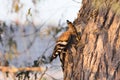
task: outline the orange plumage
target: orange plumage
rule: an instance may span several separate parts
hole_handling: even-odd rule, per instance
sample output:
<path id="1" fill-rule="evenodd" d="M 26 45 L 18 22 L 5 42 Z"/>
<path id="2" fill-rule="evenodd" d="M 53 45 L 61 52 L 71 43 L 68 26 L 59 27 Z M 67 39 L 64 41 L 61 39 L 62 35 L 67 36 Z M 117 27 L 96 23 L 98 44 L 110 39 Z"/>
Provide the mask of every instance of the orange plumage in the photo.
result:
<path id="1" fill-rule="evenodd" d="M 50 61 L 54 60 L 59 54 L 60 60 L 64 65 L 63 59 L 64 61 L 64 56 L 67 49 L 67 46 L 69 46 L 71 38 L 73 37 L 71 36 L 77 34 L 76 29 L 73 24 L 69 21 L 67 19 L 68 29 L 66 32 L 62 33 L 60 37 L 57 39 L 55 47 Z"/>

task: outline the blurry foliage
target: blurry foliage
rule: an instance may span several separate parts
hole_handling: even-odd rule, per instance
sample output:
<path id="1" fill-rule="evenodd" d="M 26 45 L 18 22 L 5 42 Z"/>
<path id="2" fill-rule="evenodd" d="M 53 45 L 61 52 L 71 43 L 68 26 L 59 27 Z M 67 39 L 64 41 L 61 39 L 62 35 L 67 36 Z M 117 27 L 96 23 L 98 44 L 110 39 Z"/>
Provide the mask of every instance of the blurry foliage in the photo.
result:
<path id="1" fill-rule="evenodd" d="M 18 0 L 13 0 L 13 5 L 12 3 L 13 11 L 15 11 L 17 13 L 20 9 L 20 1 Z"/>
<path id="2" fill-rule="evenodd" d="M 0 42 L 2 45 L 2 36 L 3 30 L 0 26 Z"/>
<path id="3" fill-rule="evenodd" d="M 36 4 L 37 2 L 41 0 L 32 0 L 33 4 L 37 5 Z"/>
<path id="4" fill-rule="evenodd" d="M 7 62 L 9 65 L 10 60 L 12 60 L 12 59 L 17 57 L 21 54 L 20 53 L 26 54 L 31 48 L 34 44 L 36 40 L 36 36 L 37 37 L 39 36 L 35 34 L 39 34 L 43 36 L 44 39 L 46 36 L 50 36 L 52 35 L 56 40 L 56 36 L 61 32 L 63 32 L 61 31 L 66 29 L 64 28 L 63 27 L 65 23 L 61 22 L 58 23 L 58 26 L 51 25 L 47 26 L 47 29 L 41 30 L 41 27 L 45 26 L 47 21 L 49 21 L 50 18 L 52 18 L 52 16 L 41 25 L 35 26 L 32 20 L 31 21 L 27 18 L 29 17 L 32 18 L 31 8 L 29 8 L 26 13 L 26 22 L 29 22 L 27 23 L 31 25 L 28 27 L 25 26 L 20 24 L 18 20 L 16 18 L 16 23 L 11 22 L 8 26 L 3 20 L 1 24 L 0 22 L 0 41 L 1 45 L 0 43 L 1 51 L 0 49 L 1 54 L 0 55 L 2 54 L 4 55 L 0 56 L 0 61 L 1 63 L 1 58 L 2 56 L 3 60 L 5 66 Z M 20 3 L 20 0 L 12 0 L 12 11 L 15 11 L 13 12 L 18 13 L 20 10 L 24 5 Z M 18 37 L 18 33 L 20 33 L 19 35 L 20 39 L 21 39 L 20 42 L 21 40 L 20 44 L 22 44 L 26 47 L 22 48 L 25 50 L 23 52 L 19 52 L 18 47 L 19 47 L 18 43 L 15 38 Z M 40 63 L 39 59 L 35 61 L 33 66 L 40 66 L 39 63 Z M 46 59 L 46 57 L 43 57 L 45 53 L 43 51 L 43 56 L 40 57 L 42 57 L 41 61 L 45 63 L 49 63 L 42 59 Z M 35 6 L 37 2 L 41 0 L 32 0 L 32 1 Z M 43 77 L 42 76 L 42 80 L 47 80 L 47 78 Z M 46 52 L 50 47 L 51 49 L 51 44 L 49 48 L 47 45 Z M 32 26 L 32 30 L 31 31 L 30 26 Z M 24 40 L 27 40 L 27 43 L 25 43 L 26 41 Z M 26 64 L 28 64 L 26 60 L 26 63 L 24 62 Z M 25 38 L 23 39 L 20 38 Z M 61 21 L 61 19 L 59 20 Z M 17 33 L 17 37 L 16 35 Z M 49 59 L 48 57 L 47 59 Z M 52 45 L 53 47 L 53 44 Z"/>
<path id="5" fill-rule="evenodd" d="M 12 54 L 8 52 L 9 53 L 6 52 L 4 56 L 5 56 L 5 59 L 11 61 L 14 57 L 15 59 L 14 54 Z"/>
<path id="6" fill-rule="evenodd" d="M 10 38 L 8 42 L 9 49 L 8 53 L 9 51 L 9 54 L 12 54 L 17 55 L 18 53 L 17 49 L 17 45 L 16 41 L 11 38 Z"/>
<path id="7" fill-rule="evenodd" d="M 36 31 L 36 26 L 33 25 L 32 27 L 34 28 L 32 29 L 30 29 L 30 32 L 29 29 L 28 28 L 30 27 L 23 27 L 22 30 L 24 31 L 20 32 L 17 32 L 21 30 L 18 30 L 22 28 L 20 27 L 15 26 L 17 25 L 13 26 L 12 24 L 8 25 L 4 22 L 0 24 L 1 31 L 1 35 L 4 35 L 3 36 L 3 37 L 1 36 L 1 41 L 2 44 L 0 46 L 4 48 L 3 49 L 2 52 L 5 53 L 6 59 L 8 60 L 12 60 L 14 58 L 19 56 L 21 52 L 18 51 L 18 46 L 20 47 L 17 43 L 16 39 L 14 38 L 18 37 L 14 35 L 17 35 L 15 34 L 22 33 L 23 36 L 21 36 L 21 38 L 24 37 L 27 41 L 27 43 L 25 43 L 26 45 L 28 47 L 24 48 L 24 51 L 29 51 L 29 48 L 30 50 L 35 41 L 36 37 L 39 37 L 35 35 L 38 33 L 36 32 L 35 32 Z M 48 36 L 52 36 L 52 38 L 56 39 L 56 35 L 58 34 L 63 30 L 65 29 L 63 27 L 59 27 L 50 25 L 46 27 L 48 28 L 40 31 L 39 32 L 41 36 L 42 34 L 43 38 L 44 38 Z M 36 33 L 31 34 L 27 34 L 32 31 L 31 30 Z M 23 52 L 21 53 L 25 53 L 27 52 Z M 23 43 L 22 41 L 23 45 L 24 43 L 24 41 Z"/>
<path id="8" fill-rule="evenodd" d="M 8 60 L 11 60 L 16 57 L 21 53 L 27 53 L 27 50 L 28 52 L 36 40 L 36 37 L 38 37 L 40 33 L 40 36 L 42 35 L 44 39 L 47 36 L 52 36 L 52 38 L 56 39 L 56 37 L 63 29 L 64 31 L 63 25 L 64 25 L 62 21 L 62 20 L 61 18 L 59 23 L 58 21 L 58 26 L 53 25 L 49 25 L 49 27 L 47 24 L 47 29 L 41 30 L 41 29 L 43 26 L 46 27 L 47 22 L 51 19 L 53 14 L 44 22 L 39 25 L 35 26 L 34 21 L 33 23 L 33 18 L 31 10 L 32 10 L 32 8 L 28 8 L 28 10 L 26 12 L 26 18 L 25 16 L 26 20 L 28 26 L 29 23 L 29 30 L 28 27 L 26 29 L 26 25 L 24 25 L 20 24 L 19 17 L 15 20 L 15 22 L 10 21 L 12 22 L 9 24 L 8 24 L 3 21 L 0 22 L 0 49 L 2 50 L 0 50 L 3 55 L 4 53 L 6 57 L 4 57 Z M 21 2 L 21 0 L 12 0 L 12 4 L 11 5 L 12 9 L 11 12 L 18 14 L 19 14 L 20 9 L 22 9 L 25 5 L 24 6 Z M 23 51 L 20 52 L 18 49 L 19 47 L 17 39 L 16 41 L 16 36 L 17 38 L 19 33 L 19 36 L 21 40 L 19 41 L 24 41 L 20 43 L 23 44 L 25 46 Z M 34 6 L 39 2 L 42 0 L 32 0 L 32 1 L 34 5 Z M 30 26 L 32 26 L 32 30 L 31 31 Z M 24 40 L 28 40 L 27 42 Z M 34 9 L 33 11 L 35 11 Z M 16 35 L 17 33 L 17 36 Z"/>
<path id="9" fill-rule="evenodd" d="M 4 58 L 8 60 L 12 60 L 14 57 L 18 55 L 17 45 L 16 40 L 13 39 L 15 38 L 14 35 L 16 34 L 15 30 L 16 30 L 14 26 L 14 29 L 12 25 L 8 25 L 4 22 L 1 21 L 0 26 L 0 27 L 2 30 L 1 34 L 0 35 L 1 41 L 0 39 L 1 45 L 0 46 L 2 50 L 0 50 L 4 55 L 5 57 Z"/>
<path id="10" fill-rule="evenodd" d="M 31 9 L 32 8 L 29 8 L 27 13 L 27 17 L 28 15 L 32 16 Z"/>
<path id="11" fill-rule="evenodd" d="M 50 24 L 46 30 L 45 28 L 46 34 L 47 35 L 49 35 L 47 36 L 51 35 L 55 38 L 57 34 L 63 30 L 63 27 L 51 26 Z"/>

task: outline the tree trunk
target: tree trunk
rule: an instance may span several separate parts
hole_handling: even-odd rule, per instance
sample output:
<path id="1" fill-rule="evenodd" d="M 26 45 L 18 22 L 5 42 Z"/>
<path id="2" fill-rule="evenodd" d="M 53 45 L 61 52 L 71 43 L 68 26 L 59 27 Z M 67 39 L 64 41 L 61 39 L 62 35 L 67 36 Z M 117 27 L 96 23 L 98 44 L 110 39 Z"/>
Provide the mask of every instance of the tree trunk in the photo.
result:
<path id="1" fill-rule="evenodd" d="M 79 42 L 73 44 L 72 43 L 70 48 L 69 48 L 65 58 L 64 69 L 64 80 L 120 80 L 120 0 L 83 0 L 82 5 L 83 3 L 82 7 L 79 12 L 78 15 L 77 19 L 74 22 L 74 24 L 77 29 L 78 33 L 80 33 L 81 39 Z"/>

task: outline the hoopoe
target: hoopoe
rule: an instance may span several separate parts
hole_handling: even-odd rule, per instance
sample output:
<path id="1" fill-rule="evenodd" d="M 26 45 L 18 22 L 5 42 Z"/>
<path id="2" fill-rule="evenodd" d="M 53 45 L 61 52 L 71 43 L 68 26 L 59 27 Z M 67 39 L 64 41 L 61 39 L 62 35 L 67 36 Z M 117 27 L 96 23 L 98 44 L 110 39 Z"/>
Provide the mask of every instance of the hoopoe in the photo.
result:
<path id="1" fill-rule="evenodd" d="M 69 29 L 65 32 L 57 39 L 56 44 L 54 50 L 52 54 L 52 56 L 50 60 L 51 63 L 59 54 L 60 60 L 62 63 L 63 64 L 64 64 L 64 60 L 66 51 L 67 51 L 67 47 L 69 46 L 72 36 L 73 35 L 74 35 L 78 36 L 77 31 L 75 27 L 71 22 L 67 20 L 68 28 Z M 63 66 L 62 65 L 62 67 L 63 67 Z"/>

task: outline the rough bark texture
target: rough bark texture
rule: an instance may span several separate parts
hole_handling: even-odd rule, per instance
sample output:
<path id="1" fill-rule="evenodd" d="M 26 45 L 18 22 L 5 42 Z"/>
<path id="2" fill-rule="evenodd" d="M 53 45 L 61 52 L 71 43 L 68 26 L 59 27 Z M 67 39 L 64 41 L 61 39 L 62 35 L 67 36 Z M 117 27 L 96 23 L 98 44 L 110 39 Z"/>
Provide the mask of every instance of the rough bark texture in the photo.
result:
<path id="1" fill-rule="evenodd" d="M 78 14 L 78 18 L 74 21 L 74 25 L 75 25 L 78 31 L 81 35 L 81 40 L 78 42 L 73 42 L 69 48 L 67 54 L 66 54 L 64 70 L 64 80 L 120 80 L 120 0 L 83 0 L 82 4 L 83 4 Z"/>

